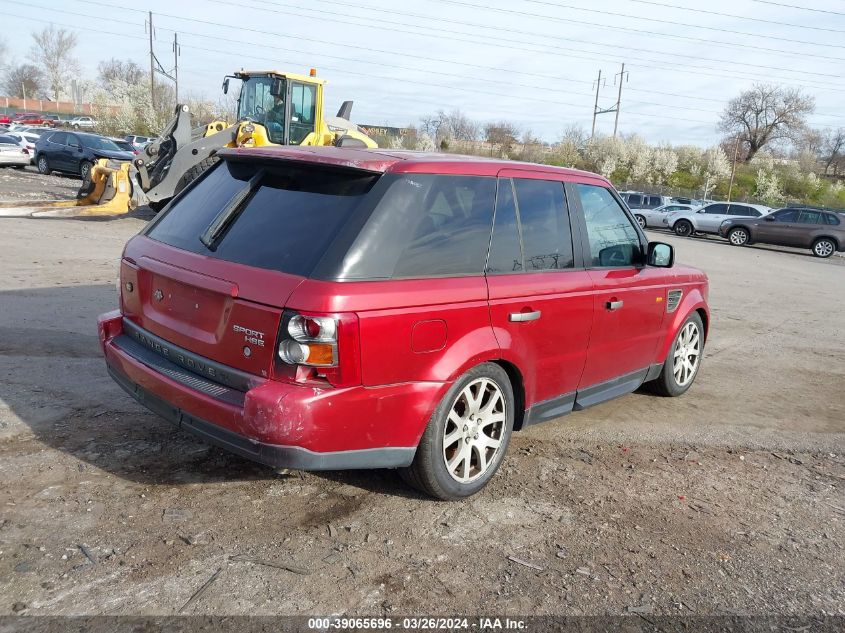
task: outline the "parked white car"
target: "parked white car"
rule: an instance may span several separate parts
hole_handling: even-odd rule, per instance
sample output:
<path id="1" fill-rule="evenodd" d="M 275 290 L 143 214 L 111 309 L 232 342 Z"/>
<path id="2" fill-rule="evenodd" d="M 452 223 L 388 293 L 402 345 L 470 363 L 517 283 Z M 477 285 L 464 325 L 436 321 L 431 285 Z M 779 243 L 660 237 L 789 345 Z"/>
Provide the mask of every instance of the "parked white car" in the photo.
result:
<path id="1" fill-rule="evenodd" d="M 724 220 L 736 217 L 760 217 L 769 213 L 772 209 L 768 206 L 746 203 L 738 203 L 714 202 L 689 211 L 675 212 L 669 213 L 664 220 L 665 226 L 680 236 L 690 236 L 696 233 L 703 233 L 718 234 L 719 227 Z"/>
<path id="2" fill-rule="evenodd" d="M 97 124 L 96 120 L 89 116 L 79 116 L 71 120 L 68 125 L 72 128 L 77 130 L 83 128 L 87 129 L 91 129 Z"/>
<path id="3" fill-rule="evenodd" d="M 34 164 L 35 144 L 39 139 L 38 135 L 27 132 L 10 132 L 5 135 L 18 140 L 19 144 L 29 152 L 30 156 L 30 162 Z"/>
<path id="4" fill-rule="evenodd" d="M 694 207 L 690 205 L 671 203 L 652 209 L 640 209 L 632 210 L 634 216 L 641 228 L 666 228 L 665 219 L 669 213 L 688 211 L 692 210 Z"/>
<path id="5" fill-rule="evenodd" d="M 27 149 L 21 146 L 18 140 L 8 135 L 0 135 L 0 166 L 24 167 L 30 164 L 31 156 Z"/>

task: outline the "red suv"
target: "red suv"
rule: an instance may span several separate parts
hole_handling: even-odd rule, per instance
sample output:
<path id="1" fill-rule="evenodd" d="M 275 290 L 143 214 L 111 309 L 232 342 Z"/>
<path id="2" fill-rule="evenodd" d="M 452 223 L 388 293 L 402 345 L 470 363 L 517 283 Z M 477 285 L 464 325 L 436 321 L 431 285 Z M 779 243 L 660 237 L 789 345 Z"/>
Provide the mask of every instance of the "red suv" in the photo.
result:
<path id="1" fill-rule="evenodd" d="M 475 494 L 493 476 L 504 456 L 511 432 L 633 391 L 645 383 L 662 395 L 679 395 L 689 388 L 700 366 L 708 321 L 706 275 L 695 269 L 675 266 L 672 246 L 647 240 L 609 182 L 594 174 L 545 166 L 448 155 L 325 147 L 288 147 L 220 151 L 220 163 L 193 183 L 125 246 L 120 272 L 120 310 L 100 316 L 99 333 L 111 377 L 144 405 L 211 443 L 270 466 L 304 469 L 399 468 L 409 483 L 438 498 L 453 499 Z"/>

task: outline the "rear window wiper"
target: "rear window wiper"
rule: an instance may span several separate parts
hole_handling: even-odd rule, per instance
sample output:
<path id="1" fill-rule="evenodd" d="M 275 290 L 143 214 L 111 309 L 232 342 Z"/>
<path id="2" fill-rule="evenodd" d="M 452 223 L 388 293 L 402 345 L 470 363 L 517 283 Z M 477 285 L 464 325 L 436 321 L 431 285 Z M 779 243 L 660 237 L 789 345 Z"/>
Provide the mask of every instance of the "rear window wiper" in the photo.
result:
<path id="1" fill-rule="evenodd" d="M 236 193 L 214 218 L 199 238 L 203 245 L 210 250 L 214 251 L 220 238 L 226 230 L 238 216 L 242 210 L 243 203 L 256 187 L 266 172 L 262 169 L 254 174 L 245 187 Z"/>

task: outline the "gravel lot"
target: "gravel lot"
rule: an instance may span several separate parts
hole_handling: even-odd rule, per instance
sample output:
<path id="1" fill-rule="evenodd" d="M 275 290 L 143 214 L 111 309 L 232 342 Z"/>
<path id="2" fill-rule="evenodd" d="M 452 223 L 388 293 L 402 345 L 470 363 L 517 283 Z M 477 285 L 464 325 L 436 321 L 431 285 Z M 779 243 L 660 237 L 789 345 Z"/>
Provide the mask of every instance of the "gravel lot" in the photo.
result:
<path id="1" fill-rule="evenodd" d="M 699 379 L 686 396 L 668 400 L 640 392 L 517 434 L 501 471 L 485 491 L 463 503 L 438 503 L 413 494 L 390 471 L 281 475 L 197 442 L 136 404 L 108 378 L 96 341 L 96 315 L 116 306 L 115 275 L 123 242 L 142 227 L 144 219 L 134 217 L 105 221 L 0 219 L 0 558 L 0 614 L 173 614 L 220 569 L 214 581 L 183 612 L 207 614 L 544 614 L 845 614 L 845 259 L 818 260 L 808 253 L 763 247 L 736 249 L 717 239 L 682 239 L 654 233 L 677 247 L 678 260 L 702 267 L 710 276 L 713 325 Z M 73 196 L 79 181 L 0 169 L 0 199 Z"/>

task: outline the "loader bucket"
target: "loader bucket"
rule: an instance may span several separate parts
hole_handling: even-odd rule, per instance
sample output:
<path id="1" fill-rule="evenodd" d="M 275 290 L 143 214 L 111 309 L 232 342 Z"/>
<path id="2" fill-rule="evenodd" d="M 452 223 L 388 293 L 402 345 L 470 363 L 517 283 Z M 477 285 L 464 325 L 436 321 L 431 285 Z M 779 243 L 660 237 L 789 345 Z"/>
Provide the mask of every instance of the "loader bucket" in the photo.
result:
<path id="1" fill-rule="evenodd" d="M 0 217 L 83 217 L 114 216 L 128 213 L 131 208 L 130 204 L 132 189 L 129 173 L 131 163 L 119 163 L 110 168 L 108 159 L 99 159 L 90 171 L 90 182 L 83 186 L 88 193 L 74 200 L 59 200 L 34 202 L 22 207 L 20 201 L 8 202 L 0 202 Z"/>

